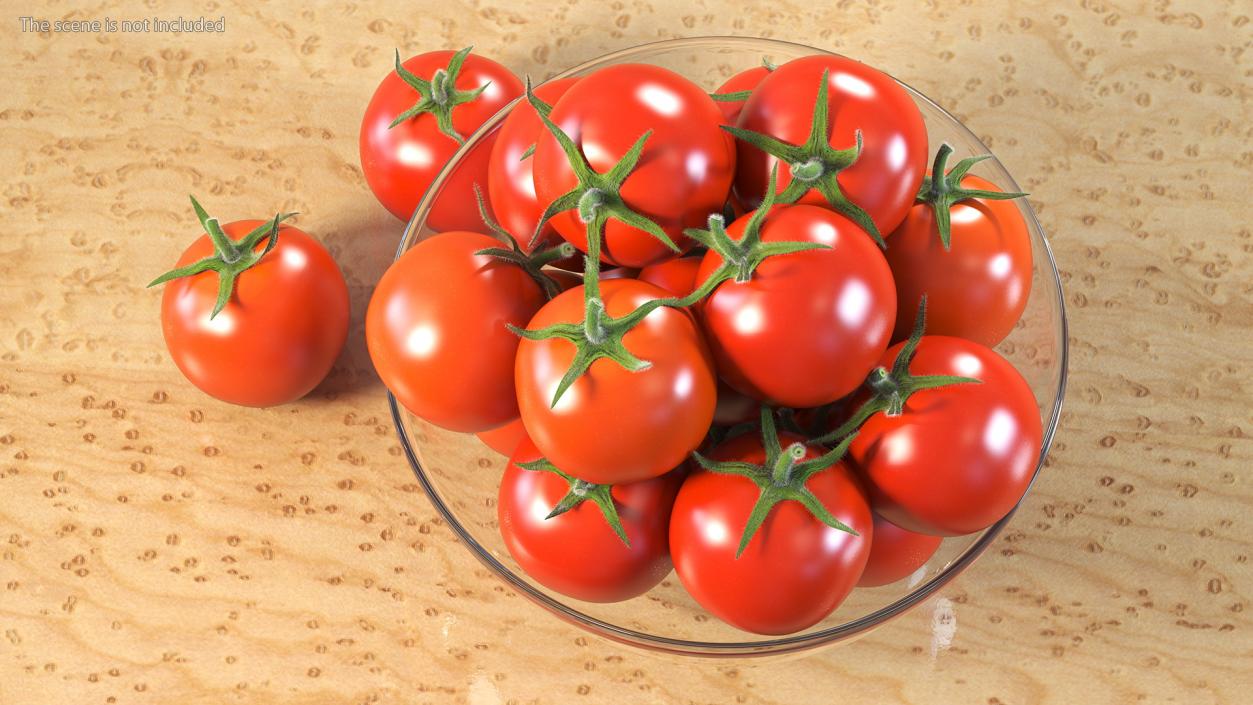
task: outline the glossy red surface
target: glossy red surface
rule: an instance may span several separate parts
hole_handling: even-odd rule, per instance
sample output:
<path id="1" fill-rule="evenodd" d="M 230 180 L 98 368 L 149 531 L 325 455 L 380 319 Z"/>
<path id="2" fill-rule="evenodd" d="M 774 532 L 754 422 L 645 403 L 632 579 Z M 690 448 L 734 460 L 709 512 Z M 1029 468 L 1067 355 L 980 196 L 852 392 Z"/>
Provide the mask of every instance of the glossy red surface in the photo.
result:
<path id="1" fill-rule="evenodd" d="M 788 634 L 806 629 L 829 615 L 846 597 L 859 579 L 869 554 L 873 528 L 871 512 L 854 476 L 842 463 L 811 476 L 806 486 L 835 517 L 860 533 L 859 537 L 823 524 L 798 502 L 784 500 L 774 507 L 740 557 L 735 555 L 750 513 L 760 493 L 756 484 L 748 478 L 697 470 L 684 483 L 675 502 L 670 528 L 670 546 L 677 574 L 688 592 L 707 610 L 735 627 L 760 634 Z M 734 438 L 711 451 L 713 459 L 760 463 L 766 458 L 759 436 L 750 435 Z M 784 447 L 802 439 L 784 434 L 779 440 Z M 817 457 L 818 452 L 810 448 L 805 458 Z"/>
<path id="2" fill-rule="evenodd" d="M 575 355 L 575 345 L 565 340 L 521 341 L 516 362 L 516 385 L 520 415 L 530 437 L 549 460 L 572 475 L 599 484 L 640 481 L 657 476 L 683 463 L 690 451 L 698 447 L 710 425 L 715 405 L 715 377 L 706 344 L 689 315 L 677 309 L 659 308 L 623 336 L 623 344 L 633 355 L 652 364 L 646 370 L 630 371 L 611 359 L 600 358 L 567 390 L 555 407 L 550 406 L 556 388 Z M 614 279 L 601 282 L 601 293 L 608 314 L 619 318 L 649 300 L 670 296 L 656 286 L 631 279 Z M 585 320 L 582 286 L 561 293 L 538 312 L 528 327 L 533 330 L 557 323 L 577 323 Z"/>
<path id="3" fill-rule="evenodd" d="M 791 144 L 803 145 L 812 125 L 813 108 L 824 69 L 828 70 L 829 142 L 834 149 L 854 147 L 858 128 L 863 135 L 863 148 L 855 163 L 838 174 L 838 181 L 845 196 L 866 211 L 884 236 L 900 223 L 914 202 L 929 159 L 926 127 L 920 112 L 906 91 L 886 74 L 846 57 L 818 55 L 789 60 L 763 79 L 743 107 L 737 126 L 759 132 Z M 772 168 L 778 163 L 779 173 L 777 188 L 781 193 L 791 182 L 791 167 L 756 148 L 740 142 L 735 190 L 741 202 L 750 209 L 761 202 Z M 824 205 L 828 202 L 814 189 L 801 197 L 800 203 Z"/>
<path id="4" fill-rule="evenodd" d="M 1030 294 L 1032 275 L 1031 239 L 1017 204 L 1008 200 L 970 200 L 960 202 L 951 208 L 950 250 L 946 251 L 935 228 L 934 211 L 925 204 L 914 205 L 903 223 L 887 240 L 886 258 L 893 272 L 897 288 L 898 313 L 894 341 L 908 338 L 922 294 L 928 296 L 927 334 L 962 337 L 992 348 L 1008 335 L 1021 316 Z M 964 188 L 1000 191 L 993 183 L 969 174 L 960 182 Z"/>
<path id="5" fill-rule="evenodd" d="M 161 315 L 164 338 L 173 361 L 194 385 L 217 399 L 241 405 L 263 407 L 292 402 L 313 390 L 330 370 L 345 342 L 349 316 L 348 289 L 336 262 L 321 244 L 298 228 L 283 225 L 274 248 L 255 265 L 238 276 L 230 302 L 210 320 L 219 292 L 219 276 L 210 271 L 169 281 L 164 286 Z M 181 267 L 215 254 L 210 237 L 203 234 L 184 251 L 176 266 Z M 245 219 L 222 226 L 227 237 L 237 241 L 266 221 Z M 255 250 L 263 250 L 267 241 L 260 241 Z"/>
<path id="6" fill-rule="evenodd" d="M 623 185 L 621 195 L 627 206 L 655 221 L 680 248 L 690 246 L 683 229 L 704 226 L 707 215 L 720 210 L 727 197 L 735 169 L 735 148 L 732 137 L 719 128 L 723 121 L 717 105 L 700 87 L 678 74 L 654 65 L 621 64 L 603 68 L 577 82 L 555 105 L 550 118 L 578 145 L 596 172 L 608 172 L 646 132 L 652 130 L 636 167 Z M 604 230 L 603 261 L 638 268 L 674 255 L 672 251 L 653 235 L 611 219 Z M 547 134 L 538 141 L 534 160 L 535 186 L 541 202 L 548 203 L 575 187 L 578 182 L 555 138 Z M 557 215 L 552 222 L 562 236 L 585 252 L 587 248 L 586 227 L 573 209 Z"/>
<path id="7" fill-rule="evenodd" d="M 382 205 L 400 220 L 408 220 L 429 186 L 461 145 L 438 129 L 434 114 L 421 114 L 389 128 L 390 122 L 420 100 L 418 92 L 402 80 L 393 69 L 380 82 L 366 109 L 359 136 L 359 148 L 362 170 L 369 186 Z M 453 107 L 452 126 L 465 140 L 488 119 L 524 91 L 523 84 L 506 67 L 472 52 L 466 58 L 455 84 L 457 90 L 472 90 L 487 83 L 487 88 L 475 100 Z M 438 232 L 457 230 L 482 230 L 482 222 L 477 212 L 472 186 L 477 182 L 486 189 L 489 159 L 495 137 L 494 133 L 477 144 L 449 177 L 426 221 L 427 226 Z M 435 51 L 414 56 L 401 64 L 418 77 L 429 80 L 436 70 L 445 68 L 455 52 Z"/>
<path id="8" fill-rule="evenodd" d="M 1043 440 L 1038 407 L 1028 384 L 1008 362 L 986 347 L 962 339 L 943 336 L 923 336 L 909 370 L 915 375 L 958 375 L 982 380 L 979 384 L 967 383 L 916 392 L 906 401 L 902 415 L 891 418 L 880 412 L 868 418 L 850 447 L 847 461 L 865 477 L 874 510 L 896 525 L 911 531 L 943 536 L 968 534 L 983 529 L 1004 516 L 1024 493 L 1032 477 Z M 889 369 L 903 345 L 899 344 L 886 351 L 881 364 Z"/>
<path id="9" fill-rule="evenodd" d="M 655 586 L 670 573 L 668 533 L 670 511 L 682 477 L 674 472 L 650 480 L 614 486 L 611 492 L 620 520 L 630 542 L 629 548 L 611 529 L 598 506 L 589 500 L 558 516 L 545 518 L 570 489 L 566 480 L 551 472 L 524 470 L 516 465 L 543 457 L 532 443 L 524 440 L 504 471 L 498 497 L 498 518 L 506 548 L 523 569 L 540 584 L 565 595 L 590 602 L 615 602 L 638 596 Z"/>
<path id="10" fill-rule="evenodd" d="M 834 401 L 858 388 L 888 345 L 896 310 L 896 295 L 890 271 L 880 251 L 867 234 L 847 218 L 821 207 L 805 205 L 778 208 L 766 219 L 761 231 L 762 242 L 798 241 L 824 243 L 832 249 L 814 250 L 773 257 L 760 264 L 749 282 L 726 281 L 704 302 L 701 319 L 722 379 L 742 393 L 775 404 L 797 408 L 816 406 Z M 703 281 L 723 262 L 719 254 L 708 252 L 696 280 Z M 733 239 L 741 238 L 748 216 L 734 222 L 727 231 Z"/>
<path id="11" fill-rule="evenodd" d="M 434 236 L 412 247 L 386 271 L 375 290 L 366 317 L 366 341 L 376 371 L 404 407 L 430 422 L 454 431 L 477 432 L 496 428 L 519 415 L 515 399 L 513 366 L 519 339 L 505 324 L 524 327 L 546 300 L 541 289 L 521 268 L 474 252 L 500 243 L 492 237 L 470 232 L 450 232 Z"/>

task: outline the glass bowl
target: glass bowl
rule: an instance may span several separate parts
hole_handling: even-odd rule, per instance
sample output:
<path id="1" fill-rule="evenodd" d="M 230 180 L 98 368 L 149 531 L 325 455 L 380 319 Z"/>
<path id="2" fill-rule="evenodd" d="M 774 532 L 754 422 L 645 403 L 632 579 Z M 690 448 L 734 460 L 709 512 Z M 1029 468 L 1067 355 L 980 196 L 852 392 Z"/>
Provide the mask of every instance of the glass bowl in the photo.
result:
<path id="1" fill-rule="evenodd" d="M 510 587 L 559 617 L 606 638 L 650 650 L 697 656 L 732 657 L 788 653 L 843 642 L 865 634 L 915 606 L 949 582 L 984 552 L 1012 518 L 1014 511 L 981 533 L 944 540 L 938 552 L 910 578 L 884 587 L 856 589 L 832 615 L 808 630 L 784 637 L 762 637 L 737 630 L 706 613 L 685 591 L 674 573 L 645 595 L 616 604 L 586 603 L 560 595 L 533 581 L 510 556 L 498 531 L 496 496 L 506 459 L 487 448 L 474 435 L 453 433 L 427 423 L 405 410 L 389 395 L 392 413 L 406 457 L 427 496 L 465 547 Z M 1036 469 L 1038 475 L 1056 430 L 1066 381 L 1067 333 L 1061 284 L 1047 240 L 1025 198 L 1014 201 L 1029 225 L 1034 263 L 1031 293 L 1022 320 L 998 349 L 1025 376 L 1037 399 L 1045 433 Z M 612 53 L 563 72 L 556 77 L 580 76 L 612 64 L 630 62 L 655 64 L 674 70 L 712 91 L 735 72 L 761 64 L 763 57 L 779 64 L 796 57 L 831 52 L 798 44 L 754 38 L 709 37 L 662 41 Z M 426 216 L 442 189 L 476 150 L 490 149 L 490 139 L 509 110 L 505 108 L 471 136 L 427 192 L 407 226 L 396 257 L 432 233 L 425 225 Z M 932 153 L 943 140 L 955 147 L 954 160 L 991 151 L 954 117 L 919 92 L 902 83 L 925 117 Z M 1022 190 L 996 158 L 981 161 L 973 171 L 1007 191 Z"/>

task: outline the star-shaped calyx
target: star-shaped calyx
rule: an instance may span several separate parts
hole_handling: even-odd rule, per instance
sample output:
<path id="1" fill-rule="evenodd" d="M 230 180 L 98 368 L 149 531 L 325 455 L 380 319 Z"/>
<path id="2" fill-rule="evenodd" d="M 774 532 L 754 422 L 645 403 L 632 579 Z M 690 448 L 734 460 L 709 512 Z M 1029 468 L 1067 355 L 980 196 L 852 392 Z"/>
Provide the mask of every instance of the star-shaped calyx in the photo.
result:
<path id="1" fill-rule="evenodd" d="M 916 198 L 916 203 L 926 204 L 932 209 L 937 229 L 945 251 L 950 249 L 951 222 L 950 218 L 952 206 L 961 201 L 973 199 L 998 200 L 1007 200 L 1027 196 L 1025 192 L 1007 192 L 962 188 L 961 181 L 974 165 L 991 157 L 991 155 L 969 157 L 960 161 L 949 171 L 945 172 L 946 163 L 953 150 L 946 142 L 938 148 L 930 175 L 925 176 Z"/>
<path id="2" fill-rule="evenodd" d="M 903 411 L 904 405 L 911 395 L 921 391 L 954 385 L 982 382 L 976 378 L 948 375 L 934 375 L 914 376 L 909 369 L 925 329 L 927 300 L 925 295 L 921 298 L 914 326 L 909 338 L 898 354 L 890 370 L 880 365 L 867 376 L 866 384 L 871 390 L 871 395 L 846 422 L 828 433 L 813 439 L 813 443 L 826 445 L 855 434 L 862 424 L 875 413 L 882 412 L 890 417 L 899 416 Z"/>
<path id="3" fill-rule="evenodd" d="M 518 463 L 516 465 L 526 471 L 545 472 L 556 474 L 568 483 L 569 490 L 544 519 L 551 519 L 573 509 L 586 501 L 590 501 L 597 505 L 606 522 L 629 549 L 630 542 L 622 523 L 612 496 L 612 485 L 591 483 L 574 477 L 562 471 L 545 458 L 534 461 Z"/>
<path id="4" fill-rule="evenodd" d="M 881 247 L 886 247 L 882 236 L 869 214 L 845 195 L 838 181 L 838 175 L 857 161 L 863 146 L 861 129 L 855 131 L 855 144 L 844 149 L 834 149 L 830 144 L 828 91 L 829 71 L 824 69 L 813 109 L 810 134 L 802 145 L 794 145 L 762 133 L 726 125 L 721 127 L 742 141 L 788 164 L 791 174 L 791 181 L 778 198 L 778 203 L 793 204 L 811 189 L 817 190 L 834 210 L 844 215 L 862 227 Z"/>
<path id="5" fill-rule="evenodd" d="M 191 202 L 198 219 L 212 242 L 215 250 L 214 254 L 192 263 L 162 274 L 146 286 L 151 287 L 174 279 L 211 271 L 218 275 L 218 295 L 210 317 L 210 321 L 225 307 L 233 293 L 235 282 L 239 275 L 256 264 L 277 245 L 280 222 L 297 214 L 293 213 L 277 213 L 272 220 L 257 227 L 238 241 L 231 240 L 223 231 L 218 219 L 210 217 L 193 196 Z M 263 239 L 267 240 L 266 246 L 259 252 L 254 249 Z"/>
<path id="6" fill-rule="evenodd" d="M 783 449 L 776 429 L 773 411 L 767 407 L 762 407 L 760 425 L 765 458 L 761 464 L 738 461 L 717 461 L 693 451 L 692 456 L 701 467 L 710 472 L 742 476 L 754 482 L 761 491 L 749 515 L 736 552 L 737 559 L 743 552 L 777 503 L 787 500 L 799 502 L 817 519 L 828 526 L 858 536 L 858 532 L 836 518 L 806 486 L 806 482 L 814 475 L 829 468 L 843 457 L 856 434 L 851 434 L 833 449 L 817 457 L 805 460 L 808 450 L 804 443 L 795 442 Z"/>
<path id="7" fill-rule="evenodd" d="M 414 105 L 397 116 L 389 125 L 390 129 L 420 114 L 430 114 L 435 117 L 440 131 L 459 144 L 464 144 L 465 138 L 456 131 L 452 124 L 452 111 L 456 106 L 473 101 L 486 90 L 490 81 L 472 90 L 458 90 L 455 83 L 465 60 L 474 47 L 470 46 L 455 53 L 446 68 L 437 69 L 430 80 L 420 78 L 403 67 L 398 49 L 395 55 L 395 70 L 398 76 L 419 94 L 420 98 Z"/>

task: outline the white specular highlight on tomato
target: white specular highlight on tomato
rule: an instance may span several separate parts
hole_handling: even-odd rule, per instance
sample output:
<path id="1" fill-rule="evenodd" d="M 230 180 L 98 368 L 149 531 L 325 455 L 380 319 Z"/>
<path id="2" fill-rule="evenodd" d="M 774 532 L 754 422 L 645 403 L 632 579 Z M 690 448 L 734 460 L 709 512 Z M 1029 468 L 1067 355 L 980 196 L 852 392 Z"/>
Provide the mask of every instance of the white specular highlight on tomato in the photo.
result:
<path id="1" fill-rule="evenodd" d="M 698 151 L 694 151 L 687 154 L 684 165 L 688 177 L 695 181 L 703 180 L 708 172 L 709 168 L 709 161 L 705 153 Z"/>
<path id="2" fill-rule="evenodd" d="M 983 370 L 982 362 L 974 355 L 966 354 L 958 355 L 953 361 L 959 375 L 978 379 Z"/>
<path id="3" fill-rule="evenodd" d="M 684 370 L 677 374 L 673 382 L 672 393 L 679 398 L 687 398 L 692 392 L 694 385 L 694 380 L 689 371 Z"/>
<path id="4" fill-rule="evenodd" d="M 222 336 L 230 335 L 236 329 L 236 323 L 235 319 L 227 309 L 223 309 L 216 317 L 210 317 L 210 311 L 206 310 L 202 318 L 202 326 L 204 330 Z"/>
<path id="5" fill-rule="evenodd" d="M 678 114 L 682 107 L 682 102 L 679 96 L 664 86 L 650 83 L 645 83 L 638 88 L 637 93 L 638 98 L 659 114 L 667 116 L 673 116 Z"/>
<path id="6" fill-rule="evenodd" d="M 833 78 L 834 84 L 845 91 L 859 97 L 867 98 L 872 96 L 874 92 L 873 87 L 868 83 L 859 77 L 845 73 L 836 73 Z"/>
<path id="7" fill-rule="evenodd" d="M 1000 279 L 1005 277 L 1010 273 L 1012 266 L 1012 262 L 1008 254 L 1001 253 L 990 260 L 988 264 L 988 271 L 996 278 Z"/>
<path id="8" fill-rule="evenodd" d="M 1020 433 L 1015 420 L 1012 415 L 1003 409 L 997 409 L 992 415 L 984 429 L 983 446 L 996 455 L 1005 455 L 1014 448 L 1014 439 L 1019 437 Z"/>
<path id="9" fill-rule="evenodd" d="M 416 327 L 411 331 L 406 340 L 406 344 L 408 348 L 415 356 L 422 357 L 428 356 L 436 347 L 438 343 L 438 334 L 431 326 L 425 325 L 421 325 Z"/>
<path id="10" fill-rule="evenodd" d="M 871 292 L 861 280 L 853 280 L 846 285 L 840 295 L 837 305 L 837 313 L 842 323 L 849 327 L 857 327 L 863 325 L 871 310 Z"/>
<path id="11" fill-rule="evenodd" d="M 900 135 L 893 135 L 887 147 L 887 161 L 891 169 L 904 169 L 908 155 L 908 145 L 905 139 Z"/>
<path id="12" fill-rule="evenodd" d="M 407 166 L 420 168 L 424 168 L 432 166 L 435 159 L 431 151 L 421 144 L 416 142 L 408 142 L 398 147 L 396 156 L 398 161 Z"/>
<path id="13" fill-rule="evenodd" d="M 736 331 L 742 334 L 749 335 L 758 333 L 762 330 L 764 323 L 764 317 L 763 313 L 759 307 L 750 304 L 743 307 L 734 315 L 733 322 Z"/>
<path id="14" fill-rule="evenodd" d="M 302 269 L 308 265 L 308 256 L 301 250 L 292 248 L 283 250 L 282 257 L 285 264 L 295 269 Z"/>

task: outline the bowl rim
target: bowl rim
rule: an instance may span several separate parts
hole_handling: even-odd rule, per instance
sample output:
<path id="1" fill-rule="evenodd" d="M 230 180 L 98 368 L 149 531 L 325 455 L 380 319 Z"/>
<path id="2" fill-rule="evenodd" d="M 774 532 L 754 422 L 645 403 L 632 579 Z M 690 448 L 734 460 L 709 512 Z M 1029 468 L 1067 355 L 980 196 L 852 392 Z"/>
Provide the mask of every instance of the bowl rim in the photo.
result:
<path id="1" fill-rule="evenodd" d="M 988 528 L 935 576 L 888 605 L 837 626 L 812 632 L 748 641 L 709 642 L 654 635 L 607 622 L 573 608 L 532 586 L 488 551 L 463 527 L 427 476 L 404 429 L 403 410 L 391 392 L 387 393 L 392 419 L 406 459 L 429 501 L 462 543 L 486 567 L 520 593 L 562 619 L 613 641 L 656 652 L 719 658 L 735 658 L 794 653 L 849 640 L 902 615 L 950 583 L 986 551 L 1023 504 L 1044 466 L 1058 427 L 1068 379 L 1069 355 L 1068 322 L 1061 278 L 1048 236 L 1025 198 L 1019 207 L 1042 242 L 1049 266 L 1044 275 L 1051 274 L 1058 305 L 1060 336 L 1058 388 L 1044 431 L 1036 466 L 1022 495 L 1007 514 Z M 706 46 L 756 48 L 766 44 L 815 54 L 844 55 L 801 43 L 758 37 L 705 35 L 648 42 L 598 56 L 553 75 L 548 81 L 571 77 L 591 67 L 658 50 Z M 506 105 L 470 135 L 442 169 L 419 202 L 404 229 L 394 259 L 401 258 L 414 232 L 420 229 L 419 214 L 426 215 L 433 195 L 438 193 L 453 166 L 523 98 L 518 98 Z M 913 97 L 939 112 L 987 154 L 994 154 L 966 125 L 929 97 L 894 76 L 887 74 Z M 999 168 L 1012 191 L 1023 190 L 995 155 L 987 162 Z"/>

